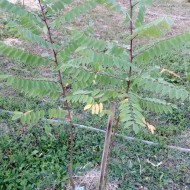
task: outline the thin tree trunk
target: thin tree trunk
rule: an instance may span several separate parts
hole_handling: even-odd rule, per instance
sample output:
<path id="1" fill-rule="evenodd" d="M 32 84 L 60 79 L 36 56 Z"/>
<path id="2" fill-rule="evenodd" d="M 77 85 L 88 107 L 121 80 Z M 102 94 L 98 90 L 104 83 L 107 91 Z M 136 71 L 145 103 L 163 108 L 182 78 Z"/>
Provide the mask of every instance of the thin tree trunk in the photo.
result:
<path id="1" fill-rule="evenodd" d="M 67 100 L 64 103 L 67 109 L 68 114 L 68 118 L 70 126 L 70 158 L 69 173 L 69 177 L 71 185 L 73 190 L 75 189 L 75 186 L 73 178 L 73 152 L 74 136 L 72 119 L 71 115 L 71 111 L 70 106 Z M 41 3 L 41 0 L 38 0 L 42 14 L 42 19 L 44 22 L 46 26 L 48 33 L 49 40 L 51 44 L 54 44 L 54 42 L 52 38 L 51 31 L 47 21 L 46 15 L 43 7 Z M 67 89 L 66 89 L 64 84 L 62 75 L 60 70 L 58 70 L 58 75 L 60 83 L 64 97 L 66 97 L 67 93 Z M 57 53 L 55 49 L 52 48 L 52 50 L 54 57 L 54 61 L 57 67 L 59 65 L 57 57 Z"/>

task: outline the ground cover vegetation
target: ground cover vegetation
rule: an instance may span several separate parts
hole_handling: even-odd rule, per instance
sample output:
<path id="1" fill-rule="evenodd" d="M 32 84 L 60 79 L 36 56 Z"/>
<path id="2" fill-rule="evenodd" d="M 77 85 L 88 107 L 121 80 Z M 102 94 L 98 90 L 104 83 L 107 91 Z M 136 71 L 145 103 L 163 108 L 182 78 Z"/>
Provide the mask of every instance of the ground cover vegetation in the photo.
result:
<path id="1" fill-rule="evenodd" d="M 93 1 L 83 2 L 79 5 L 69 1 L 38 1 L 39 10 L 35 12 L 24 9 L 5 0 L 0 0 L 0 7 L 6 17 L 0 43 L 1 55 L 1 88 L 0 107 L 4 110 L 10 110 L 15 111 L 11 121 L 9 113 L 1 112 L 2 133 L 0 154 L 2 164 L 1 168 L 0 189 L 67 189 L 69 180 L 73 190 L 77 180 L 73 176 L 86 172 L 91 168 L 100 165 L 103 148 L 104 134 L 86 131 L 73 127 L 73 123 L 79 123 L 104 129 L 107 124 L 107 116 L 114 115 L 114 121 L 115 131 L 122 134 L 132 135 L 138 138 L 159 142 L 160 146 L 152 147 L 136 142 L 127 142 L 117 138 L 110 163 L 110 181 L 117 179 L 118 189 L 136 189 L 140 188 L 157 189 L 189 189 L 189 164 L 188 153 L 182 153 L 164 148 L 165 143 L 175 143 L 179 140 L 178 133 L 189 129 L 189 58 L 188 49 L 190 38 L 190 32 L 167 37 L 165 36 L 172 26 L 172 19 L 165 17 L 145 24 L 145 15 L 147 6 L 151 6 L 153 2 L 148 0 L 134 1 L 129 1 L 124 8 L 114 1 Z M 122 43 L 115 40 L 105 40 L 100 34 L 97 38 L 92 21 L 78 30 L 73 26 L 74 20 L 82 14 L 88 13 L 98 7 L 106 6 L 109 11 L 116 11 L 122 16 L 125 28 L 122 38 Z M 10 46 L 3 42 L 6 35 L 15 36 L 20 38 L 24 41 L 20 47 Z M 111 102 L 115 102 L 115 115 L 109 108 Z M 60 119 L 62 123 L 53 124 L 52 120 Z M 105 181 L 98 187 L 104 190 Z M 67 11 L 64 15 L 63 11 L 64 7 Z"/>

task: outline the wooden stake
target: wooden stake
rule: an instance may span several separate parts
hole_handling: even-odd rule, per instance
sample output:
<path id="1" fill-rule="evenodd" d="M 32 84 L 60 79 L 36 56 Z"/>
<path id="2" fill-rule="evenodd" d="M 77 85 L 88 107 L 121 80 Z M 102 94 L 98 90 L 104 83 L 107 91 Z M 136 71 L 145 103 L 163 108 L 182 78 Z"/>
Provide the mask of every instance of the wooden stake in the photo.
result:
<path id="1" fill-rule="evenodd" d="M 101 168 L 100 177 L 99 190 L 104 190 L 105 176 L 107 160 L 108 155 L 109 151 L 109 147 L 112 131 L 112 127 L 115 114 L 115 104 L 116 103 L 112 102 L 110 108 L 111 114 L 108 119 L 107 129 L 106 132 L 104 146 L 102 157 Z"/>

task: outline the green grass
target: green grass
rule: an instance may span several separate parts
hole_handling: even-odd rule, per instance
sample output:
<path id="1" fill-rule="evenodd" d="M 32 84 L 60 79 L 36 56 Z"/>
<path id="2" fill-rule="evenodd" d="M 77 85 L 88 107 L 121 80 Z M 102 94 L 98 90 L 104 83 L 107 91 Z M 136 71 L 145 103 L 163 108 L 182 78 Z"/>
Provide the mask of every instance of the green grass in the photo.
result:
<path id="1" fill-rule="evenodd" d="M 68 126 L 56 125 L 52 125 L 43 122 L 35 126 L 23 126 L 18 122 L 16 123 L 12 121 L 10 115 L 3 113 L 0 118 L 2 122 L 7 124 L 9 131 L 1 133 L 0 144 L 1 149 L 0 156 L 0 189 L 44 189 L 52 187 L 59 189 L 63 188 L 68 181 L 67 174 L 67 170 L 69 162 L 69 145 L 68 143 L 69 135 L 66 130 Z M 177 143 L 180 137 L 178 134 L 185 130 L 185 125 L 177 127 L 175 124 L 163 128 L 163 126 L 157 127 L 157 131 L 156 135 L 150 135 L 149 131 L 144 131 L 137 136 L 138 138 L 161 142 L 161 146 L 150 146 L 134 141 L 129 141 L 118 139 L 116 145 L 110 167 L 110 180 L 118 179 L 120 185 L 119 189 L 136 189 L 142 185 L 154 190 L 165 188 L 170 190 L 172 186 L 179 189 L 188 189 L 190 176 L 189 159 L 190 154 L 170 150 L 163 147 L 164 143 Z M 75 128 L 75 141 L 74 162 L 75 174 L 79 173 L 83 173 L 92 168 L 99 166 L 101 159 L 104 138 L 103 134 L 83 130 Z M 12 98 L 7 98 L 0 96 L 0 107 L 4 109 L 13 110 L 23 110 L 26 106 L 28 110 L 40 107 L 46 109 L 52 106 L 51 103 L 45 105 L 37 99 L 30 99 L 23 98 L 22 102 L 16 101 Z M 83 118 L 79 117 L 74 118 L 74 122 L 101 128 L 105 128 L 106 124 L 106 118 L 104 119 L 97 117 L 92 118 L 90 114 L 86 113 Z M 184 119 L 184 115 L 180 116 L 176 112 L 176 121 Z M 81 169 L 86 165 L 90 166 L 86 169 Z M 153 166 L 159 163 L 162 162 L 160 166 Z M 123 133 L 128 135 L 127 130 Z M 174 114 L 171 118 L 174 120 Z M 81 108 L 79 110 L 83 114 Z M 17 93 L 17 96 L 22 95 Z M 167 119 L 170 120 L 168 115 Z"/>
<path id="2" fill-rule="evenodd" d="M 66 133 L 63 126 L 55 126 L 51 128 L 49 125 L 44 125 L 40 126 L 32 127 L 28 126 L 26 132 L 22 132 L 21 127 L 11 128 L 10 130 L 10 134 L 4 135 L 3 136 L 0 141 L 1 151 L 0 156 L 1 160 L 0 175 L 0 189 L 43 189 L 53 187 L 59 189 L 63 188 L 68 179 L 67 178 L 67 170 L 69 162 L 69 148 L 68 144 L 69 134 Z M 91 161 L 95 163 L 100 156 L 99 148 L 99 139 L 92 134 L 88 137 L 94 140 L 87 144 L 87 140 L 83 134 L 76 136 L 77 142 L 75 145 L 75 149 L 76 149 L 74 158 L 75 164 L 74 162 L 75 173 L 81 167 L 87 163 Z"/>
<path id="3" fill-rule="evenodd" d="M 55 125 L 53 126 L 48 124 L 42 123 L 36 126 L 22 126 L 18 123 L 13 123 L 13 121 L 7 119 L 8 115 L 4 113 L 1 117 L 5 118 L 9 127 L 9 132 L 2 135 L 0 139 L 0 145 L 1 149 L 0 156 L 0 189 L 43 189 L 53 187 L 60 190 L 68 181 L 67 174 L 67 170 L 69 162 L 69 146 L 68 142 L 69 136 L 66 129 L 69 126 Z M 162 146 L 149 146 L 139 142 L 117 139 L 117 141 L 110 167 L 110 180 L 118 179 L 120 184 L 120 189 L 137 189 L 140 185 L 144 185 L 149 189 L 161 189 L 164 187 L 168 187 L 173 186 L 180 189 L 187 189 L 189 182 L 190 184 L 189 167 L 190 164 L 189 159 L 190 154 L 181 153 L 177 151 L 168 150 Z M 76 128 L 75 133 L 74 164 L 75 174 L 84 172 L 87 170 L 81 169 L 86 165 L 90 165 L 90 169 L 100 164 L 104 137 L 103 134 L 81 130 Z M 167 138 L 174 138 L 176 137 L 168 134 Z M 95 119 L 90 124 L 98 122 Z M 153 166 L 157 164 L 163 162 L 158 166 Z"/>

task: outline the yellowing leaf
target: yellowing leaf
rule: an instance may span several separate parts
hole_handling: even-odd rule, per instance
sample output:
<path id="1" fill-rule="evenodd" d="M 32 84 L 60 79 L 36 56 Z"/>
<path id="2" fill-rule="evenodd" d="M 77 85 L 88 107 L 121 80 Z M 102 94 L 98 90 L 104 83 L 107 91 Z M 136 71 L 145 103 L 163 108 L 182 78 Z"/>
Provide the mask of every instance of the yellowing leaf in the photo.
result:
<path id="1" fill-rule="evenodd" d="M 96 107 L 95 112 L 97 115 L 99 112 L 99 105 L 97 104 L 94 106 Z"/>
<path id="2" fill-rule="evenodd" d="M 128 98 L 126 98 L 122 101 L 127 102 L 128 102 Z"/>
<path id="3" fill-rule="evenodd" d="M 175 77 L 180 78 L 180 76 L 175 73 L 174 72 L 167 69 L 162 69 L 162 71 L 160 73 L 166 72 Z"/>
<path id="4" fill-rule="evenodd" d="M 96 114 L 95 113 L 96 108 L 95 105 L 92 105 L 92 114 Z"/>
<path id="5" fill-rule="evenodd" d="M 153 125 L 147 125 L 148 129 L 150 130 L 152 134 L 154 134 L 156 129 Z"/>
<path id="6" fill-rule="evenodd" d="M 32 110 L 25 112 L 24 115 L 25 116 L 33 111 L 34 110 Z"/>
<path id="7" fill-rule="evenodd" d="M 92 106 L 92 104 L 87 104 L 84 108 L 84 110 L 87 110 L 91 108 Z"/>
<path id="8" fill-rule="evenodd" d="M 101 102 L 99 105 L 99 110 L 101 114 L 103 110 L 103 104 Z"/>
<path id="9" fill-rule="evenodd" d="M 152 125 L 145 120 L 145 118 L 141 119 L 143 120 L 143 122 L 148 128 L 151 132 L 153 134 L 154 134 L 156 129 L 155 126 Z"/>

